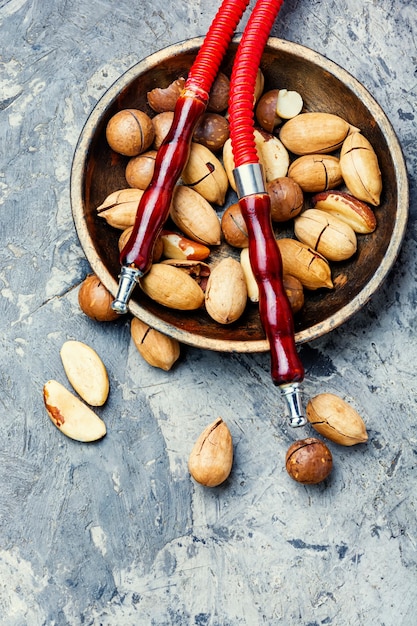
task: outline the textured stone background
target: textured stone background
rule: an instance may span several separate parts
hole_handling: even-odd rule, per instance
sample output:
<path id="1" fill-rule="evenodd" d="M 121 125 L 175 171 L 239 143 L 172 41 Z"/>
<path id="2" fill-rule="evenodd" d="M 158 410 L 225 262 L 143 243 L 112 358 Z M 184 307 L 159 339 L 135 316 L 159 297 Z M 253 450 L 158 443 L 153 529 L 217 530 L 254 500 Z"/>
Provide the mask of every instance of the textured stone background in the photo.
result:
<path id="1" fill-rule="evenodd" d="M 146 55 L 185 38 L 205 34 L 219 3 L 194 0 L 117 0 L 0 0 L 0 139 L 0 315 L 2 355 L 0 361 L 0 518 L 0 615 L 4 626 L 102 624 L 116 626 L 184 624 L 215 626 L 302 624 L 414 626 L 417 601 L 416 432 L 416 185 L 417 11 L 410 0 L 286 0 L 272 34 L 309 46 L 345 67 L 371 91 L 390 119 L 402 145 L 410 176 L 410 220 L 400 258 L 380 292 L 347 324 L 300 350 L 307 370 L 306 398 L 320 391 L 334 391 L 352 403 L 366 419 L 370 437 L 367 445 L 351 449 L 332 446 L 336 465 L 330 479 L 315 488 L 300 486 L 287 477 L 283 461 L 287 447 L 301 432 L 290 431 L 282 417 L 283 405 L 270 381 L 268 355 L 228 355 L 187 348 L 179 365 L 168 374 L 147 366 L 131 344 L 127 320 L 104 326 L 89 321 L 77 307 L 78 287 L 89 269 L 74 229 L 68 195 L 71 161 L 82 126 L 98 99 L 120 74 Z M 110 399 L 100 412 L 108 427 L 108 436 L 97 445 L 81 445 L 66 438 L 51 425 L 42 403 L 42 385 L 51 377 L 66 383 L 58 351 L 70 337 L 88 342 L 103 356 L 111 379 Z M 191 483 L 186 467 L 189 451 L 201 430 L 220 414 L 230 426 L 235 444 L 235 463 L 229 481 L 219 489 L 205 490 Z"/>

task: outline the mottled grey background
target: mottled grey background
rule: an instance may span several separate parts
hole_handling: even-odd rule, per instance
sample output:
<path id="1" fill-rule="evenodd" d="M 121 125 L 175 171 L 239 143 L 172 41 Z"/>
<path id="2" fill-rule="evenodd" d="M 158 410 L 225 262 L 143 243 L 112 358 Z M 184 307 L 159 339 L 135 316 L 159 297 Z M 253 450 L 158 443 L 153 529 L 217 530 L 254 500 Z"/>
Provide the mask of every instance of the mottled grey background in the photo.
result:
<path id="1" fill-rule="evenodd" d="M 364 417 L 371 435 L 367 445 L 350 449 L 332 446 L 336 466 L 329 481 L 313 488 L 296 484 L 284 470 L 284 452 L 301 431 L 290 431 L 282 417 L 284 406 L 270 380 L 268 355 L 228 355 L 187 348 L 176 368 L 167 374 L 144 363 L 132 345 L 126 319 L 111 325 L 96 325 L 80 312 L 77 302 L 78 287 L 89 269 L 74 229 L 69 199 L 69 181 L 72 157 L 85 120 L 99 98 L 118 76 L 146 55 L 185 38 L 205 34 L 219 3 L 194 0 L 71 0 L 0 0 L 0 148 L 0 316 L 2 353 L 0 363 L 0 518 L 0 622 L 6 626 L 150 625 L 247 626 L 263 625 L 414 626 L 417 601 L 416 432 L 416 177 L 417 11 L 410 0 L 286 0 L 272 34 L 309 46 L 345 67 L 369 89 L 391 121 L 402 145 L 410 176 L 411 215 L 400 258 L 381 291 L 347 324 L 300 350 L 307 370 L 305 397 L 324 391 L 334 391 L 352 403 Z M 66 383 L 58 350 L 71 337 L 89 343 L 103 356 L 112 383 L 109 401 L 99 412 L 108 426 L 108 436 L 96 445 L 81 445 L 64 437 L 47 419 L 42 400 L 42 385 L 51 377 Z M 227 484 L 208 491 L 192 483 L 187 472 L 188 453 L 201 430 L 219 415 L 230 425 L 235 445 L 235 464 Z"/>

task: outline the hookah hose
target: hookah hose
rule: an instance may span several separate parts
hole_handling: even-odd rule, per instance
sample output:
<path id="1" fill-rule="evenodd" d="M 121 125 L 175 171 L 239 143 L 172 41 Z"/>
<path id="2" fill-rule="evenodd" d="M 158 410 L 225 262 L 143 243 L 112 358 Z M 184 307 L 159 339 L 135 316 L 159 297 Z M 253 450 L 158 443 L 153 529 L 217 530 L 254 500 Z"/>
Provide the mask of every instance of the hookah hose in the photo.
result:
<path id="1" fill-rule="evenodd" d="M 150 268 L 152 261 L 152 254 L 155 242 L 168 216 L 174 188 L 189 157 L 191 140 L 197 122 L 206 109 L 209 97 L 209 93 L 222 61 L 237 26 L 250 0 L 223 0 L 192 66 L 182 92 L 176 104 L 173 121 L 169 132 L 157 153 L 153 177 L 139 203 L 133 229 L 130 237 L 120 254 L 121 271 L 117 295 L 111 307 L 120 314 L 126 313 L 128 309 L 127 305 L 136 283 Z"/>
<path id="2" fill-rule="evenodd" d="M 289 407 L 291 426 L 303 426 L 306 422 L 301 407 L 299 384 L 304 379 L 304 369 L 296 351 L 292 311 L 282 281 L 282 260 L 272 227 L 270 213 L 270 199 L 265 189 L 262 167 L 260 163 L 255 144 L 253 114 L 256 76 L 266 42 L 283 0 L 258 0 L 245 29 L 235 57 L 231 78 L 229 108 L 230 133 L 235 166 L 234 174 L 240 206 L 248 231 L 250 263 L 259 288 L 259 309 L 262 324 L 270 346 L 272 381 L 279 387 Z"/>

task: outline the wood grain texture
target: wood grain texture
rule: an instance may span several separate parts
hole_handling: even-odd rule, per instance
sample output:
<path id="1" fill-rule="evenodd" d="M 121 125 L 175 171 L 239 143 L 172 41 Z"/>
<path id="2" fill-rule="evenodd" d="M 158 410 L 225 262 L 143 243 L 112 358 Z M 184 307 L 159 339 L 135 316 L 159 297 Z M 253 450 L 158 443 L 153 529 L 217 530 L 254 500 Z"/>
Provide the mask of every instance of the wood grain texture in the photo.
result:
<path id="1" fill-rule="evenodd" d="M 79 135 L 92 107 L 115 80 L 141 58 L 168 45 L 207 32 L 215 7 L 196 0 L 126 2 L 105 0 L 7 0 L 0 3 L 2 41 L 0 63 L 0 313 L 2 357 L 0 361 L 0 517 L 0 609 L 4 626 L 153 625 L 223 626 L 293 624 L 414 626 L 417 582 L 415 457 L 417 448 L 415 378 L 417 365 L 415 308 L 417 275 L 415 102 L 416 10 L 408 0 L 318 2 L 314 0 L 286 0 L 272 34 L 313 48 L 349 71 L 368 88 L 388 116 L 402 145 L 410 177 L 410 220 L 400 256 L 384 285 L 359 314 L 331 333 L 300 349 L 307 376 L 303 389 L 305 399 L 323 391 L 337 393 L 353 404 L 368 425 L 369 443 L 352 449 L 331 445 L 335 469 L 328 481 L 312 488 L 295 484 L 284 471 L 285 451 L 301 433 L 288 428 L 283 403 L 270 380 L 268 354 L 226 354 L 184 347 L 182 358 L 169 373 L 146 365 L 130 340 L 128 319 L 99 325 L 78 310 L 77 291 L 89 268 L 73 227 L 69 195 L 71 163 Z M 58 353 L 68 338 L 91 344 L 105 362 L 110 378 L 110 399 L 98 412 L 107 425 L 107 436 L 99 443 L 87 446 L 67 439 L 52 426 L 42 403 L 42 386 L 50 377 L 68 385 Z M 229 426 L 235 443 L 235 462 L 227 483 L 210 491 L 194 484 L 187 473 L 188 454 L 201 430 L 220 415 Z"/>

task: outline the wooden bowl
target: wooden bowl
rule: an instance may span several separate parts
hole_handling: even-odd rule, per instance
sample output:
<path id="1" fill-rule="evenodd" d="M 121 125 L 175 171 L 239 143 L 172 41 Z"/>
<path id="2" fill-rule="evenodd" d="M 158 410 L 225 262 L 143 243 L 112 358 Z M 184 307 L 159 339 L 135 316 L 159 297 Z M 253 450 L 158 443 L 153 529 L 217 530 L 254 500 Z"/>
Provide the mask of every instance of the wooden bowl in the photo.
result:
<path id="1" fill-rule="evenodd" d="M 395 262 L 404 236 L 408 213 L 408 182 L 402 151 L 389 121 L 379 106 L 362 85 L 342 68 L 308 48 L 275 38 L 270 38 L 264 52 L 261 66 L 265 77 L 265 90 L 279 86 L 301 92 L 307 110 L 332 112 L 339 115 L 361 130 L 377 151 L 383 182 L 382 204 L 375 209 L 378 225 L 374 234 L 358 236 L 358 250 L 353 258 L 345 262 L 331 264 L 335 289 L 306 292 L 305 306 L 295 317 L 296 342 L 300 344 L 317 338 L 339 326 L 360 310 L 383 282 Z M 118 240 L 120 233 L 96 215 L 96 209 L 111 192 L 127 186 L 124 175 L 127 158 L 116 154 L 107 146 L 105 130 L 109 118 L 122 108 L 139 108 L 153 115 L 146 101 L 147 92 L 157 86 L 165 86 L 188 71 L 202 43 L 203 38 L 194 38 L 167 48 L 149 56 L 130 69 L 113 84 L 96 105 L 82 131 L 74 157 L 71 180 L 71 199 L 74 221 L 81 244 L 92 269 L 111 293 L 116 294 L 120 269 L 118 257 Z M 233 324 L 221 325 L 213 321 L 204 311 L 182 312 L 163 307 L 152 301 L 136 287 L 130 303 L 130 312 L 151 326 L 185 344 L 218 351 L 255 352 L 268 351 L 268 346 L 259 318 L 257 305 L 249 302 L 243 316 Z M 239 37 L 235 37 L 228 51 L 222 69 L 229 76 Z M 234 250 L 225 243 L 214 251 L 210 261 L 230 253 L 238 258 L 239 250 Z M 229 204 L 237 198 L 229 198 Z"/>

